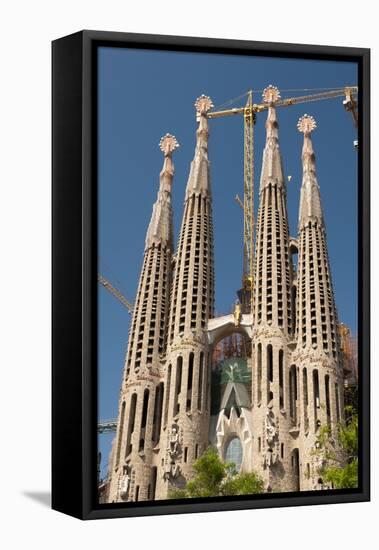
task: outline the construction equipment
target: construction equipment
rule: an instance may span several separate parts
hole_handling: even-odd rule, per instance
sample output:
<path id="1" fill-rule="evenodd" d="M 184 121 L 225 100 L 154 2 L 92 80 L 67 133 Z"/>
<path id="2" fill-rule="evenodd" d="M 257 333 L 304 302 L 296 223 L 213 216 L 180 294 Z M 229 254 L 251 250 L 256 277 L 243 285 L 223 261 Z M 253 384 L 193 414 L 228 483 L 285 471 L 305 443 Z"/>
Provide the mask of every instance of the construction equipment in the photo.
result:
<path id="1" fill-rule="evenodd" d="M 354 125 L 358 126 L 357 94 L 358 86 L 350 86 L 338 89 L 330 89 L 311 94 L 281 99 L 279 91 L 275 86 L 268 86 L 263 92 L 264 102 L 259 104 L 253 104 L 253 90 L 248 90 L 246 106 L 207 112 L 207 118 L 211 119 L 242 114 L 244 118 L 244 197 L 243 202 L 237 194 L 236 199 L 242 207 L 244 212 L 244 244 L 243 267 L 243 287 L 239 295 L 241 299 L 244 312 L 250 312 L 252 303 L 254 248 L 254 127 L 256 119 L 256 114 L 265 111 L 269 108 L 270 103 L 275 103 L 275 107 L 285 107 L 305 103 L 341 97 L 345 97 L 343 104 L 346 110 L 352 113 Z"/>
<path id="2" fill-rule="evenodd" d="M 105 277 L 98 273 L 98 282 L 105 288 L 115 297 L 120 301 L 130 314 L 132 314 L 134 306 L 123 296 L 121 292 L 112 285 Z M 116 432 L 117 428 L 117 419 L 113 419 L 111 420 L 104 420 L 99 422 L 97 426 L 97 430 L 98 434 L 103 434 L 112 433 Z"/>
<path id="3" fill-rule="evenodd" d="M 101 434 L 111 433 L 116 432 L 117 428 L 117 419 L 114 419 L 110 420 L 104 420 L 99 422 L 97 428 L 98 433 Z"/>
<path id="4" fill-rule="evenodd" d="M 105 277 L 100 274 L 98 274 L 98 282 L 105 288 L 123 304 L 127 309 L 130 314 L 132 314 L 134 306 L 124 297 L 122 293 L 109 282 Z"/>

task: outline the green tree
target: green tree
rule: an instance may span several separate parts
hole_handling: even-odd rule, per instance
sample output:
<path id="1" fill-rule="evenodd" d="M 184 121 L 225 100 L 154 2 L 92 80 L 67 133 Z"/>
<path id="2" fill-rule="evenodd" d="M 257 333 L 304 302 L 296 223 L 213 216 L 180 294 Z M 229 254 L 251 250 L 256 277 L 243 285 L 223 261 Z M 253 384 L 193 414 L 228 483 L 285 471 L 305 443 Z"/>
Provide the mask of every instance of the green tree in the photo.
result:
<path id="1" fill-rule="evenodd" d="M 233 462 L 222 462 L 215 448 L 209 447 L 200 458 L 195 461 L 193 467 L 195 473 L 195 477 L 187 483 L 183 489 L 173 489 L 169 494 L 169 498 L 189 498 L 255 494 L 263 492 L 263 482 L 254 472 L 250 473 L 238 473 Z"/>
<path id="2" fill-rule="evenodd" d="M 354 488 L 358 486 L 358 417 L 355 411 L 352 407 L 346 407 L 345 412 L 345 421 L 338 424 L 337 431 L 337 441 L 334 440 L 329 426 L 323 426 L 317 439 L 317 449 L 314 454 L 319 455 L 322 465 L 318 471 L 322 477 L 323 481 L 333 485 L 335 489 Z"/>

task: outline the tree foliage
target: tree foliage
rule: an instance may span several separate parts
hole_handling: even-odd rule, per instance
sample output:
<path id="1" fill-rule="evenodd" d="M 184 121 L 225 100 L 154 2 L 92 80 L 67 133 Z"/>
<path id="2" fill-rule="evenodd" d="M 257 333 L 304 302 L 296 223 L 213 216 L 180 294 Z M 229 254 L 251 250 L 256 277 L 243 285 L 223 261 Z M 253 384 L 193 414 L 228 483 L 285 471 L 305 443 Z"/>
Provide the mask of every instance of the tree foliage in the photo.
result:
<path id="1" fill-rule="evenodd" d="M 346 421 L 338 423 L 336 441 L 334 440 L 333 435 L 329 426 L 323 426 L 317 439 L 317 445 L 318 449 L 314 452 L 320 457 L 320 465 L 319 472 L 322 477 L 323 481 L 337 489 L 354 488 L 358 486 L 358 417 L 355 411 L 352 407 L 346 407 L 345 412 Z"/>
<path id="2" fill-rule="evenodd" d="M 195 473 L 195 477 L 187 483 L 183 489 L 173 489 L 169 494 L 169 498 L 189 498 L 255 494 L 263 492 L 263 482 L 254 472 L 248 473 L 238 473 L 233 462 L 222 462 L 215 448 L 209 447 L 200 458 L 195 461 L 193 467 Z"/>

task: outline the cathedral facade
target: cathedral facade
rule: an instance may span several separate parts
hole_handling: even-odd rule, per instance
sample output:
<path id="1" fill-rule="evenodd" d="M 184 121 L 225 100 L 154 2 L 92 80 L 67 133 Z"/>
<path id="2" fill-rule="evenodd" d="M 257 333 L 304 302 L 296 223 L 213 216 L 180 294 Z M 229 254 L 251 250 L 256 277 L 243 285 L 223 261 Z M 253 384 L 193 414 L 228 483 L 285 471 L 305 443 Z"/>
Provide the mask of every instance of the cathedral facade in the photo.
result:
<path id="1" fill-rule="evenodd" d="M 108 484 L 108 503 L 166 499 L 171 488 L 182 488 L 193 475 L 192 465 L 210 444 L 216 447 L 222 459 L 233 460 L 240 471 L 254 471 L 263 479 L 266 492 L 291 492 L 324 488 L 319 469 L 317 439 L 321 427 L 328 425 L 334 434 L 343 415 L 343 369 L 340 353 L 338 322 L 328 257 L 326 234 L 311 136 L 316 124 L 311 116 L 305 115 L 299 120 L 298 129 L 303 135 L 302 163 L 303 169 L 297 237 L 289 236 L 285 178 L 279 144 L 279 129 L 275 104 L 275 88 L 269 87 L 265 96 L 267 103 L 266 137 L 259 191 L 259 206 L 256 230 L 252 298 L 247 309 L 237 303 L 232 314 L 215 318 L 212 201 L 208 147 L 209 130 L 207 114 L 213 106 L 209 97 L 201 96 L 196 102 L 197 119 L 196 146 L 185 193 L 184 209 L 178 244 L 174 251 L 171 198 L 174 170 L 172 156 L 179 143 L 169 133 L 159 142 L 164 158 L 157 198 L 147 232 L 143 262 L 131 325 L 119 403 L 118 425 L 109 463 Z M 221 341 L 235 336 L 240 343 L 238 353 L 217 357 Z"/>

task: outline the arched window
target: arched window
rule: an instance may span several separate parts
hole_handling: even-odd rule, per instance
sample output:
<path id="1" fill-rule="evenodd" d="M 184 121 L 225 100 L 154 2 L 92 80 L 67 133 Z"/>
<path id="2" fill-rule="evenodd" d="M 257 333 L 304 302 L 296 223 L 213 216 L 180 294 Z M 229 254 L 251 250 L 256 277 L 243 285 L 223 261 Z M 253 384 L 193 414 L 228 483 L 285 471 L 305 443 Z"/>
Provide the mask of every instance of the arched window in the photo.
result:
<path id="1" fill-rule="evenodd" d="M 233 462 L 235 465 L 238 472 L 241 468 L 243 456 L 243 451 L 241 442 L 239 438 L 236 436 L 231 439 L 227 445 L 225 452 L 225 462 Z"/>

